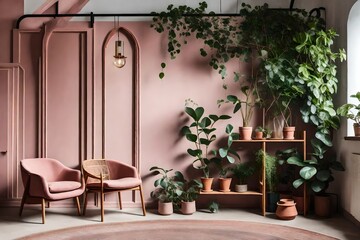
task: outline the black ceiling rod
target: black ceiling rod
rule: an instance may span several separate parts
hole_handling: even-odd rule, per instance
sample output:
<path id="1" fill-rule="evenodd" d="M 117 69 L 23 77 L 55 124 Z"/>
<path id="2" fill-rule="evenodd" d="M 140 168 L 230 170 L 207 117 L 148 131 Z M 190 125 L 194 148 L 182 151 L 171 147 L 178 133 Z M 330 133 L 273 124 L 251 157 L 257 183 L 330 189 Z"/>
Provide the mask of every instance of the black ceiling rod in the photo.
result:
<path id="1" fill-rule="evenodd" d="M 293 9 L 294 4 L 295 0 L 291 0 L 289 9 L 290 9 L 291 12 Z"/>
<path id="2" fill-rule="evenodd" d="M 26 18 L 43 18 L 50 17 L 54 18 L 61 17 L 90 17 L 90 25 L 93 25 L 94 19 L 96 17 L 151 17 L 158 16 L 161 14 L 155 13 L 137 13 L 119 14 L 115 13 L 109 14 L 101 14 L 87 13 L 83 14 L 79 13 L 77 14 L 26 14 L 19 17 L 16 23 L 16 29 L 19 29 L 21 21 L 25 19 Z M 230 17 L 234 16 L 235 17 L 240 15 L 238 13 L 234 14 L 229 13 L 229 14 L 216 14 L 210 13 L 212 14 L 183 14 L 183 16 L 191 16 L 196 17 L 194 16 L 209 17 Z"/>

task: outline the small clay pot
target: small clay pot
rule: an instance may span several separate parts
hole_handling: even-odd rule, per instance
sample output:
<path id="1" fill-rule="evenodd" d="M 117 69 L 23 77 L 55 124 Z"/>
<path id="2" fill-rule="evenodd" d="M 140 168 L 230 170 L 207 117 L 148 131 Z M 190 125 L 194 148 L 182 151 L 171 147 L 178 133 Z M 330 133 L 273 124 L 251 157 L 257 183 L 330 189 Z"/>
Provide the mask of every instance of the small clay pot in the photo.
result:
<path id="1" fill-rule="evenodd" d="M 295 139 L 294 138 L 295 127 L 284 127 L 283 130 L 283 138 L 289 140 Z"/>
<path id="2" fill-rule="evenodd" d="M 186 215 L 190 215 L 194 213 L 195 211 L 196 213 L 196 202 L 194 201 L 190 202 L 181 202 L 181 210 L 182 214 Z"/>
<path id="3" fill-rule="evenodd" d="M 205 192 L 209 192 L 213 191 L 212 188 L 212 186 L 213 178 L 206 178 L 202 177 L 201 180 L 201 181 L 203 185 L 203 189 L 201 191 Z"/>
<path id="4" fill-rule="evenodd" d="M 298 214 L 298 213 L 295 206 L 296 204 L 293 199 L 279 199 L 281 200 L 277 202 L 276 216 L 280 219 L 285 220 L 291 220 L 295 218 Z"/>

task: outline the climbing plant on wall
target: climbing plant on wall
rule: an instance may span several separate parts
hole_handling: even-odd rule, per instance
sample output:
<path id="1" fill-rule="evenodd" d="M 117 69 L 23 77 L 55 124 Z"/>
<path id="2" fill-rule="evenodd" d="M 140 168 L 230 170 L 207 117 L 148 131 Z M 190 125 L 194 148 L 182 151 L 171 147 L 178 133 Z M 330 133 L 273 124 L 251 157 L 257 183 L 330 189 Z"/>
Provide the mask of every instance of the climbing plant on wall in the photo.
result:
<path id="1" fill-rule="evenodd" d="M 167 33 L 168 42 L 167 47 L 171 59 L 175 59 L 181 52 L 182 47 L 189 42 L 189 37 L 194 37 L 203 42 L 204 46 L 199 49 L 199 55 L 209 58 L 209 65 L 218 72 L 223 81 L 223 87 L 227 88 L 226 80 L 231 76 L 240 85 L 238 96 L 230 95 L 224 100 L 220 100 L 219 104 L 230 102 L 234 107 L 234 112 L 241 111 L 243 120 L 243 125 L 248 124 L 256 106 L 282 114 L 285 120 L 290 119 L 289 115 L 294 105 L 301 106 L 300 110 L 304 123 L 312 123 L 316 128 L 316 133 L 312 142 L 313 148 L 312 159 L 315 163 L 324 159 L 324 154 L 332 145 L 331 130 L 339 128 L 339 119 L 334 109 L 333 96 L 337 92 L 336 60 L 344 61 L 346 57 L 344 50 L 332 51 L 332 45 L 337 35 L 334 30 L 327 30 L 323 19 L 314 17 L 304 10 L 278 10 L 272 9 L 266 4 L 252 8 L 249 4 L 242 4 L 238 17 L 229 17 L 217 16 L 212 12 L 206 13 L 207 3 L 202 1 L 196 9 L 184 5 L 177 7 L 169 5 L 166 11 L 159 13 L 153 20 L 151 27 L 160 33 Z M 243 64 L 249 64 L 250 70 L 246 72 L 236 72 L 232 74 L 227 72 L 227 64 L 234 59 Z M 162 71 L 159 76 L 161 78 L 165 77 L 164 71 L 166 64 L 162 62 Z"/>

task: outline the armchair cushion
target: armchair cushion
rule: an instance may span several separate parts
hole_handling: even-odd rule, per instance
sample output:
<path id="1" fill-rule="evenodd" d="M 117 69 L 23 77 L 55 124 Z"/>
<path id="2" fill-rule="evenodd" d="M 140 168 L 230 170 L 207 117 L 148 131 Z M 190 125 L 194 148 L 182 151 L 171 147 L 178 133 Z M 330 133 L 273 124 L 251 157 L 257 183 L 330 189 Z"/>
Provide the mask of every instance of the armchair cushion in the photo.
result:
<path id="1" fill-rule="evenodd" d="M 104 189 L 127 189 L 139 186 L 141 183 L 141 179 L 137 178 L 128 177 L 126 178 L 119 179 L 113 180 L 104 180 L 103 183 Z M 101 188 L 101 183 L 99 182 L 95 182 L 97 183 L 88 183 L 87 186 L 89 188 Z"/>
<path id="2" fill-rule="evenodd" d="M 82 187 L 80 182 L 70 181 L 56 181 L 54 182 L 48 182 L 49 192 L 52 193 L 66 192 L 75 190 Z"/>

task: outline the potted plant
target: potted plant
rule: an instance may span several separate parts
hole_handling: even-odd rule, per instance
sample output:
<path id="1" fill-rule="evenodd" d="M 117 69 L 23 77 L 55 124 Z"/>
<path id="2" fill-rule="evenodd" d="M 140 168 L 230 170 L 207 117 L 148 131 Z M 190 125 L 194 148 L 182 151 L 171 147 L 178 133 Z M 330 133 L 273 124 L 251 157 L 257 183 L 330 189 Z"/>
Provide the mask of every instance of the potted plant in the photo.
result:
<path id="1" fill-rule="evenodd" d="M 230 123 L 226 127 L 226 134 L 228 135 L 227 142 L 227 146 L 225 147 L 219 148 L 219 151 L 218 151 L 220 158 L 215 158 L 215 162 L 219 169 L 219 191 L 225 192 L 229 192 L 232 178 L 226 177 L 227 173 L 230 169 L 229 167 L 225 167 L 223 161 L 226 160 L 226 162 L 231 164 L 235 162 L 235 157 L 239 159 L 240 159 L 240 157 L 236 151 L 232 149 L 233 140 L 238 140 L 239 138 L 239 134 L 233 132 L 233 127 Z"/>
<path id="2" fill-rule="evenodd" d="M 358 103 L 356 104 L 351 103 L 347 103 L 341 106 L 337 109 L 337 113 L 341 116 L 345 117 L 354 121 L 353 128 L 354 126 L 354 135 L 356 136 L 360 136 L 360 92 L 357 92 L 357 93 L 350 96 L 352 98 L 353 98 L 357 99 Z"/>
<path id="3" fill-rule="evenodd" d="M 312 158 L 304 161 L 297 156 L 292 156 L 287 159 L 287 163 L 295 165 L 300 167 L 299 173 L 300 177 L 293 182 L 293 186 L 296 188 L 300 187 L 302 184 L 307 183 L 307 186 L 315 193 L 316 203 L 320 199 L 324 200 L 324 202 L 320 204 L 315 204 L 315 213 L 322 217 L 329 217 L 331 214 L 331 200 L 330 195 L 326 193 L 330 183 L 334 180 L 333 171 L 343 171 L 345 170 L 343 166 L 340 162 L 336 160 L 336 154 L 331 154 L 332 157 L 328 157 L 324 156 L 320 157 L 316 157 L 312 156 Z M 320 146 L 322 142 L 314 140 L 312 142 L 313 147 L 321 151 L 322 148 Z M 321 211 L 317 211 L 317 207 L 323 207 L 326 206 L 326 208 Z M 323 152 L 318 152 L 318 154 L 326 154 Z"/>
<path id="4" fill-rule="evenodd" d="M 267 211 L 270 212 L 274 212 L 276 211 L 277 203 L 279 200 L 279 193 L 276 191 L 278 182 L 278 178 L 277 171 L 278 161 L 276 157 L 271 155 L 267 153 L 262 150 L 260 150 L 256 152 L 256 161 L 259 166 L 262 166 L 263 158 L 265 158 L 265 177 L 267 196 Z"/>
<path id="5" fill-rule="evenodd" d="M 193 162 L 194 168 L 203 170 L 203 176 L 201 180 L 203 184 L 203 191 L 212 191 L 211 187 L 213 179 L 210 176 L 210 171 L 209 167 L 214 161 L 217 157 L 217 151 L 209 149 L 211 143 L 215 141 L 217 137 L 215 133 L 216 129 L 214 125 L 217 121 L 222 120 L 230 119 L 231 117 L 227 115 L 222 115 L 218 116 L 213 114 L 207 115 L 209 116 L 204 116 L 204 107 L 192 107 L 188 106 L 185 108 L 185 112 L 192 120 L 189 125 L 185 126 L 181 129 L 181 133 L 185 136 L 187 140 L 194 144 L 194 147 L 187 149 L 188 154 L 195 158 Z"/>
<path id="6" fill-rule="evenodd" d="M 233 174 L 238 180 L 238 184 L 235 185 L 235 191 L 238 192 L 245 192 L 248 190 L 247 183 L 247 179 L 254 174 L 255 170 L 255 167 L 250 165 L 249 162 L 240 162 L 234 165 L 230 170 Z"/>
<path id="7" fill-rule="evenodd" d="M 265 128 L 261 126 L 257 126 L 255 130 L 255 139 L 262 139 L 266 138 L 264 139 L 271 137 L 272 132 L 273 131 L 267 128 Z"/>
<path id="8" fill-rule="evenodd" d="M 180 197 L 181 201 L 181 212 L 186 215 L 188 215 L 193 214 L 196 210 L 196 204 L 195 200 L 196 200 L 199 194 L 199 192 L 202 187 L 202 183 L 195 179 L 190 181 L 183 179 L 184 185 L 183 183 L 182 189 L 182 193 Z"/>
<path id="9" fill-rule="evenodd" d="M 169 215 L 173 213 L 174 205 L 177 207 L 180 201 L 180 197 L 182 194 L 182 188 L 183 182 L 178 180 L 184 179 L 180 172 L 176 171 L 174 176 L 169 176 L 168 173 L 174 170 L 172 169 L 167 170 L 160 167 L 154 166 L 149 169 L 155 175 L 161 175 L 154 183 L 155 190 L 151 192 L 151 197 L 158 200 L 158 210 L 159 214 L 164 215 Z"/>

